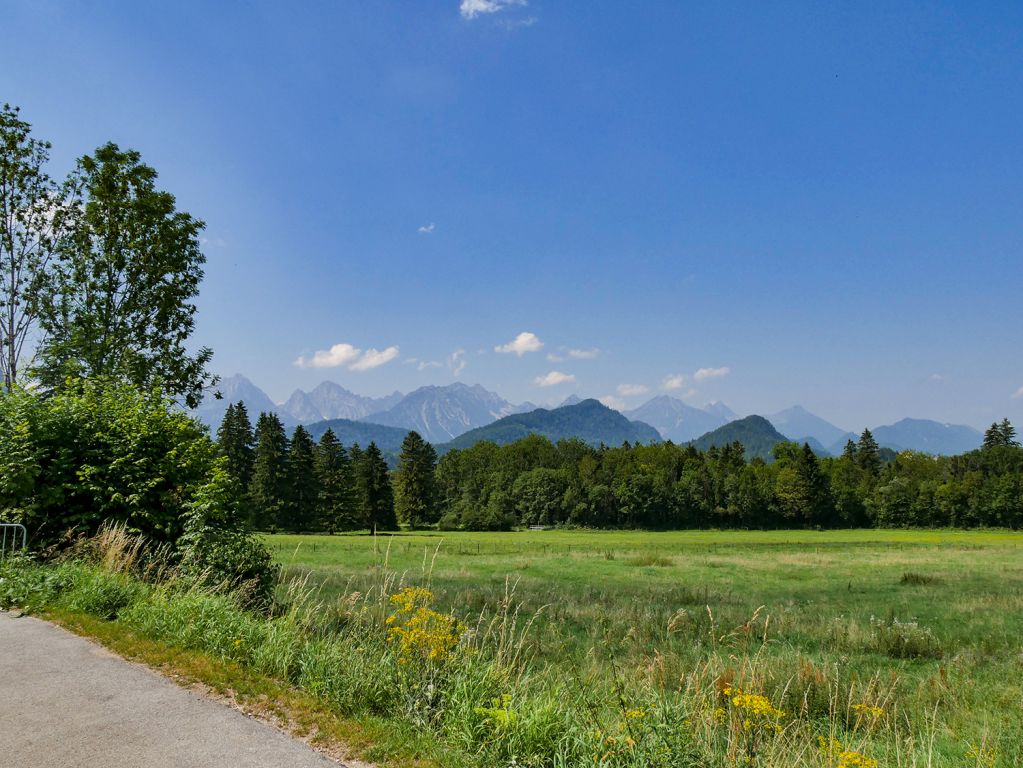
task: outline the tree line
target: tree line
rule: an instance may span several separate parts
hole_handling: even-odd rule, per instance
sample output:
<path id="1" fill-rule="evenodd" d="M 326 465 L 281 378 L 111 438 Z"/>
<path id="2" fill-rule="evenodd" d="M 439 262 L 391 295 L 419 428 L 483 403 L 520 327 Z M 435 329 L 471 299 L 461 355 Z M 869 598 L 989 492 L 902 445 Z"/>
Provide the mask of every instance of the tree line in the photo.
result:
<path id="1" fill-rule="evenodd" d="M 257 530 L 314 531 L 331 532 L 356 529 L 395 530 L 400 523 L 414 528 L 437 521 L 436 452 L 417 432 L 409 432 L 402 444 L 397 472 L 391 473 L 379 447 L 372 441 L 364 450 L 357 443 L 345 448 L 329 428 L 315 444 L 305 427 L 295 427 L 290 439 L 276 414 L 261 413 L 253 428 L 244 402 L 230 404 L 217 433 L 218 444 L 229 470 L 248 494 L 250 525 Z"/>
<path id="2" fill-rule="evenodd" d="M 662 529 L 823 527 L 1023 527 L 1023 452 L 1008 419 L 990 426 L 981 449 L 949 457 L 880 448 L 868 429 L 838 457 L 819 458 L 807 444 L 781 443 L 774 448 L 774 461 L 746 460 L 741 442 L 703 451 L 670 443 L 593 447 L 579 440 L 552 441 L 535 435 L 504 446 L 484 441 L 466 449 L 450 451 L 438 460 L 435 450 L 415 432 L 408 433 L 392 473 L 375 445 L 343 447 L 329 430 L 315 446 L 304 427 L 296 427 L 290 440 L 276 415 L 261 414 L 253 431 L 243 404 L 231 405 L 218 432 L 219 446 L 242 485 L 248 489 L 252 526 L 263 530 L 328 531 L 436 526 L 443 529 L 502 530 L 531 525 Z"/>

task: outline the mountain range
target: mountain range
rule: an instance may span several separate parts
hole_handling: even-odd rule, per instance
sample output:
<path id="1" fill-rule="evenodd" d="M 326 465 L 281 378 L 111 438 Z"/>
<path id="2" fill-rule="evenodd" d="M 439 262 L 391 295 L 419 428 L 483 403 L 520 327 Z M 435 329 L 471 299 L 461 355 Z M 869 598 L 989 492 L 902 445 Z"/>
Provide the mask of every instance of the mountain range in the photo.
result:
<path id="1" fill-rule="evenodd" d="M 519 412 L 520 408 L 478 385 L 470 387 L 459 382 L 446 386 L 429 386 L 418 389 L 397 401 L 390 409 L 360 417 L 364 421 L 389 426 L 415 430 L 428 441 L 434 443 L 445 443 L 476 428 L 483 427 L 511 414 Z"/>
<path id="2" fill-rule="evenodd" d="M 747 423 L 725 404 L 718 401 L 699 408 L 667 395 L 657 396 L 637 408 L 619 412 L 572 394 L 554 409 L 538 408 L 530 402 L 516 405 L 479 385 L 471 386 L 458 382 L 445 386 L 426 386 L 404 395 L 398 391 L 380 398 L 360 396 L 333 382 L 324 382 L 310 391 L 296 390 L 284 403 L 277 403 L 244 376 L 234 375 L 219 382 L 222 399 L 207 398 L 192 414 L 215 430 L 219 425 L 229 403 L 244 401 L 253 422 L 260 412 L 275 412 L 289 430 L 299 423 L 317 427 L 317 436 L 330 425 L 343 443 L 376 441 L 394 451 L 408 430 L 415 430 L 435 444 L 462 447 L 479 438 L 507 442 L 530 433 L 544 434 L 554 440 L 573 436 L 595 444 L 618 445 L 624 440 L 647 443 L 660 438 L 678 443 L 733 441 L 729 437 L 745 430 L 758 444 L 783 439 L 809 443 L 819 455 L 839 455 L 848 439 L 857 440 L 858 434 L 839 427 L 797 405 L 763 418 L 771 428 L 769 432 L 761 422 Z M 968 426 L 909 418 L 871 430 L 880 446 L 899 451 L 908 449 L 935 454 L 958 454 L 981 446 L 982 433 Z M 722 428 L 738 423 L 736 427 L 720 432 Z"/>
<path id="3" fill-rule="evenodd" d="M 744 418 L 732 421 L 692 441 L 691 445 L 701 450 L 705 451 L 712 447 L 723 447 L 737 441 L 742 443 L 746 459 L 759 458 L 769 461 L 773 459 L 773 448 L 779 443 L 785 442 L 789 439 L 777 430 L 768 419 L 761 416 L 752 415 Z"/>
<path id="4" fill-rule="evenodd" d="M 503 446 L 532 434 L 542 435 L 555 443 L 559 440 L 576 438 L 595 446 L 602 444 L 616 447 L 626 441 L 633 443 L 645 443 L 660 442 L 661 438 L 656 429 L 645 423 L 630 420 L 620 413 L 593 399 L 586 399 L 574 404 L 561 406 L 550 410 L 541 408 L 528 412 L 506 416 L 486 426 L 469 431 L 441 447 L 442 449 L 467 448 L 480 441 L 487 440 Z"/>
<path id="5" fill-rule="evenodd" d="M 638 408 L 623 412 L 629 419 L 641 421 L 651 425 L 657 430 L 663 439 L 679 443 L 691 441 L 739 417 L 723 403 L 715 403 L 701 409 L 687 404 L 680 400 L 666 395 L 661 395 L 654 398 Z"/>

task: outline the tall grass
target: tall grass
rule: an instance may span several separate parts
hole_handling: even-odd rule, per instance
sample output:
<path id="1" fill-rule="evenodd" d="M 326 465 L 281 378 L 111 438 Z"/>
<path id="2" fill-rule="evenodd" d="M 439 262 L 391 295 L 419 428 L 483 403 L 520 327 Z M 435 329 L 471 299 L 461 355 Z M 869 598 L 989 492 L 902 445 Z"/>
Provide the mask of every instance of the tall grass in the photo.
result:
<path id="1" fill-rule="evenodd" d="M 586 765 L 601 768 L 756 766 L 764 768 L 939 768 L 955 766 L 1001 767 L 1021 764 L 1020 735 L 991 727 L 988 737 L 971 742 L 958 739 L 949 713 L 962 706 L 950 681 L 935 680 L 926 696 L 908 686 L 896 667 L 866 675 L 846 663 L 825 663 L 785 646 L 778 621 L 763 607 L 741 617 L 694 605 L 666 615 L 634 617 L 649 637 L 646 655 L 619 656 L 619 638 L 607 635 L 573 663 L 554 664 L 545 650 L 557 604 L 524 610 L 514 580 L 505 578 L 499 599 L 466 616 L 438 612 L 429 591 L 436 559 L 425 556 L 416 578 L 388 568 L 389 552 L 382 551 L 371 582 L 329 593 L 303 576 L 281 584 L 278 605 L 265 615 L 248 611 L 226 590 L 178 581 L 168 560 L 122 530 L 106 529 L 59 563 L 43 565 L 19 559 L 4 564 L 0 576 L 0 602 L 37 608 L 62 607 L 114 620 L 147 637 L 228 660 L 307 691 L 339 714 L 387 716 L 430 731 L 457 748 L 456 764 L 501 768 L 512 765 L 557 768 Z M 843 620 L 825 628 L 835 645 L 862 648 L 902 664 L 943 655 L 940 644 L 920 626 L 891 617 L 866 626 Z M 661 560 L 647 559 L 641 565 L 661 568 Z M 932 709 L 921 709 L 919 701 L 938 702 Z"/>

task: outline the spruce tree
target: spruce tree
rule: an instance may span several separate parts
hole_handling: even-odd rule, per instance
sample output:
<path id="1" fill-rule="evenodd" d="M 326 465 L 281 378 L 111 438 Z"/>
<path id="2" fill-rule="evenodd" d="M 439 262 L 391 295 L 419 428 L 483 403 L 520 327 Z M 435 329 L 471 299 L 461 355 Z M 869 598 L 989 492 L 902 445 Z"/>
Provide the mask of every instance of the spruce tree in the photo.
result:
<path id="1" fill-rule="evenodd" d="M 256 424 L 253 472 L 249 488 L 252 513 L 252 527 L 261 530 L 271 530 L 275 528 L 284 508 L 288 495 L 288 474 L 287 469 L 288 439 L 280 419 L 274 414 L 261 413 Z"/>
<path id="2" fill-rule="evenodd" d="M 1015 440 L 1016 430 L 1007 418 L 1004 418 L 1000 425 L 999 429 L 1004 445 L 1009 446 L 1019 446 L 1019 443 Z"/>
<path id="3" fill-rule="evenodd" d="M 410 431 L 403 440 L 397 469 L 394 476 L 395 513 L 399 522 L 413 528 L 436 522 L 438 518 L 438 498 L 436 476 L 436 452 L 432 445 L 424 440 L 416 431 Z"/>
<path id="4" fill-rule="evenodd" d="M 877 476 L 880 472 L 881 464 L 880 451 L 877 443 L 869 429 L 865 429 L 858 440 L 856 460 L 859 466 L 873 476 Z"/>
<path id="5" fill-rule="evenodd" d="M 287 459 L 287 494 L 278 523 L 281 528 L 295 532 L 309 531 L 315 527 L 318 517 L 319 493 L 319 484 L 315 466 L 314 445 L 309 433 L 302 425 L 295 428 L 289 447 Z"/>
<path id="6" fill-rule="evenodd" d="M 315 460 L 316 472 L 319 484 L 318 527 L 332 534 L 340 530 L 350 530 L 358 527 L 359 515 L 357 507 L 355 481 L 351 460 L 332 430 L 328 428 L 317 445 L 315 452 Z"/>
<path id="7" fill-rule="evenodd" d="M 230 404 L 217 433 L 219 452 L 227 459 L 227 468 L 230 475 L 237 480 L 243 489 L 247 489 L 251 481 L 254 461 L 254 437 L 247 410 L 243 402 Z"/>
<path id="8" fill-rule="evenodd" d="M 805 503 L 805 517 L 807 523 L 820 526 L 831 524 L 834 511 L 834 504 L 827 475 L 822 470 L 819 459 L 808 444 L 804 443 L 797 465 L 797 470 L 804 495 Z"/>
<path id="9" fill-rule="evenodd" d="M 394 530 L 398 528 L 394 508 L 393 494 L 387 464 L 375 442 L 371 442 L 367 448 L 358 454 L 358 463 L 355 467 L 362 523 L 372 530 Z"/>
<path id="10" fill-rule="evenodd" d="M 843 451 L 842 458 L 851 460 L 855 462 L 857 458 L 857 444 L 851 439 L 847 440 Z"/>
<path id="11" fill-rule="evenodd" d="M 997 422 L 993 422 L 989 428 L 985 431 L 983 439 L 983 449 L 990 449 L 999 446 L 1003 444 L 1001 430 L 1000 426 Z"/>

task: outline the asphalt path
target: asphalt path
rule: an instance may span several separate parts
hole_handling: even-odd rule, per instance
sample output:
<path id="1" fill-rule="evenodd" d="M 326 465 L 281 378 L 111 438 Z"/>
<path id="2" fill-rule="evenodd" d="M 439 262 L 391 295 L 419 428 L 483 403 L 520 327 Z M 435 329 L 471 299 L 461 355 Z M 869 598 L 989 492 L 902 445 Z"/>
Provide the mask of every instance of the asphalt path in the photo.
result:
<path id="1" fill-rule="evenodd" d="M 267 724 L 251 718 L 234 709 L 176 685 L 147 668 L 126 661 L 94 643 L 41 620 L 0 612 L 0 766 L 48 768 L 338 768 L 339 764 Z"/>

